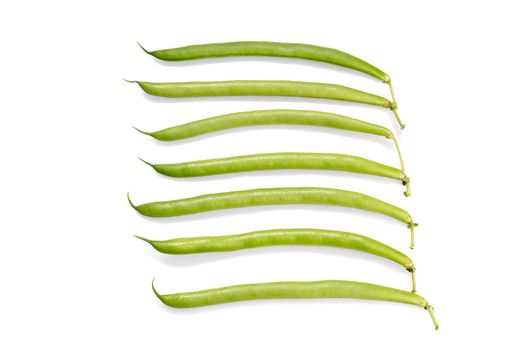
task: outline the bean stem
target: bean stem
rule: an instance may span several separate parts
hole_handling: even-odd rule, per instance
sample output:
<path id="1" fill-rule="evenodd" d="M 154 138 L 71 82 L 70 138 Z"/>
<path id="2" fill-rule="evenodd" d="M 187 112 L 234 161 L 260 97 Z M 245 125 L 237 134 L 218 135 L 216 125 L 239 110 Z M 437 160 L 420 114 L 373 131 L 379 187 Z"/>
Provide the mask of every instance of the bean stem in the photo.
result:
<path id="1" fill-rule="evenodd" d="M 428 305 L 427 304 L 426 308 L 428 311 L 434 324 L 436 330 L 440 329 L 439 328 L 439 324 L 434 314 L 434 310 L 432 306 Z"/>
<path id="2" fill-rule="evenodd" d="M 392 84 L 391 79 L 388 79 L 387 82 L 388 86 L 389 86 L 392 98 L 392 101 L 390 105 L 390 108 L 394 114 L 399 125 L 402 131 L 405 127 L 405 124 L 403 124 L 398 114 L 397 109 L 397 103 L 394 92 Z"/>
<path id="3" fill-rule="evenodd" d="M 403 180 L 403 183 L 406 189 L 403 193 L 406 197 L 409 197 L 411 194 L 410 185 L 410 181 L 409 177 L 406 176 Z"/>
<path id="4" fill-rule="evenodd" d="M 400 150 L 399 145 L 396 138 L 392 133 L 390 137 L 392 139 L 395 145 L 395 147 L 397 151 L 399 158 L 402 172 L 403 171 L 405 171 L 405 169 L 403 157 Z"/>
<path id="5" fill-rule="evenodd" d="M 411 271 L 412 285 L 412 292 L 416 293 L 416 282 L 415 273 L 415 269 L 414 267 Z"/>
<path id="6" fill-rule="evenodd" d="M 411 233 L 411 241 L 410 248 L 413 249 L 414 249 L 415 243 L 414 230 L 418 225 L 419 224 L 415 223 L 412 222 L 408 224 L 408 228 L 410 229 Z"/>
<path id="7" fill-rule="evenodd" d="M 414 249 L 415 242 L 414 241 L 414 228 L 411 224 L 410 228 L 411 234 L 411 241 L 410 248 L 413 249 Z"/>
<path id="8" fill-rule="evenodd" d="M 390 139 L 394 142 L 394 144 L 399 158 L 400 164 L 400 168 L 405 174 L 405 169 L 403 157 L 397 140 L 393 133 L 386 137 Z M 411 195 L 410 184 L 410 179 L 406 176 L 403 180 L 403 184 L 406 188 L 404 194 L 407 198 Z"/>
<path id="9" fill-rule="evenodd" d="M 393 88 L 392 84 L 391 79 L 387 82 L 391 93 L 392 100 L 395 105 L 397 104 Z"/>
<path id="10" fill-rule="evenodd" d="M 404 125 L 400 118 L 397 112 L 396 105 L 395 107 L 391 109 L 401 129 L 401 130 L 405 129 L 405 123 Z"/>

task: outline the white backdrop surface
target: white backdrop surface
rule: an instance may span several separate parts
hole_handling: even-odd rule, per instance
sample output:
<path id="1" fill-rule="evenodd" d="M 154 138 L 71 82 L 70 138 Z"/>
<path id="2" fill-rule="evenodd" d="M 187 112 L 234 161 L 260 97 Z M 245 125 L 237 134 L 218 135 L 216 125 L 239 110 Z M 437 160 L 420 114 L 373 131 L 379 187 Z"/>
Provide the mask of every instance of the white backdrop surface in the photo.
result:
<path id="1" fill-rule="evenodd" d="M 111 2 L 20 1 L 4 5 L 0 17 L 2 37 L 0 74 L 1 221 L 0 346 L 5 349 L 52 348 L 200 349 L 204 348 L 253 349 L 286 348 L 317 349 L 436 348 L 481 345 L 518 347 L 522 311 L 522 165 L 523 93 L 522 12 L 518 2 L 450 1 L 430 2 L 404 1 L 269 1 Z M 142 52 L 135 41 L 150 49 L 235 40 L 262 40 L 309 43 L 342 49 L 381 67 L 392 76 L 399 103 L 399 113 L 408 127 L 398 137 L 412 184 L 413 197 L 405 199 L 399 183 L 357 174 L 297 171 L 263 172 L 190 179 L 170 179 L 157 174 L 135 158 L 166 163 L 243 154 L 286 151 L 351 153 L 395 166 L 399 165 L 393 145 L 385 139 L 338 131 L 292 126 L 243 128 L 168 144 L 157 142 L 132 130 L 132 125 L 150 131 L 228 112 L 278 108 L 312 109 L 349 115 L 397 130 L 392 114 L 380 108 L 347 103 L 285 98 L 217 98 L 169 100 L 147 96 L 137 87 L 121 79 L 172 81 L 248 79 L 283 79 L 336 83 L 387 96 L 387 86 L 356 72 L 324 64 L 285 59 L 241 58 L 163 64 Z M 419 292 L 433 304 L 442 328 L 436 333 L 426 312 L 407 305 L 372 301 L 344 300 L 260 301 L 184 310 L 168 309 L 157 300 L 149 287 L 153 276 L 161 293 L 188 291 L 234 284 L 286 280 L 349 279 L 409 289 L 410 275 L 394 263 L 361 253 L 318 247 L 280 247 L 238 252 L 165 257 L 131 235 L 137 234 L 160 239 L 199 235 L 218 235 L 287 227 L 315 227 L 367 234 L 410 255 L 417 265 Z M 356 210 L 309 206 L 262 207 L 215 212 L 170 219 L 147 219 L 134 212 L 124 198 L 128 190 L 136 203 L 250 188 L 289 186 L 333 187 L 363 192 L 406 208 L 420 224 L 416 234 L 417 248 L 410 252 L 408 230 L 396 220 Z"/>

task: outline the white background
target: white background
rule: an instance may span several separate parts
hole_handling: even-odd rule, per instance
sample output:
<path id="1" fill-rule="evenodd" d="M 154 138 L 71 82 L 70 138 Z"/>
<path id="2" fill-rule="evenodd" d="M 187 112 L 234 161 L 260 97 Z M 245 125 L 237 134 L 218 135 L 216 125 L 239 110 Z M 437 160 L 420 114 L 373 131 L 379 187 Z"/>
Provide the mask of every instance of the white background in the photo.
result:
<path id="1" fill-rule="evenodd" d="M 451 1 L 428 2 L 410 1 L 225 1 L 113 2 L 19 1 L 4 5 L 0 14 L 1 144 L 0 348 L 52 348 L 201 349 L 207 347 L 237 349 L 302 348 L 436 348 L 480 345 L 517 347 L 522 320 L 522 167 L 523 94 L 522 11 L 517 2 Z M 356 72 L 323 64 L 282 59 L 246 58 L 171 64 L 158 62 L 141 51 L 135 41 L 151 49 L 233 40 L 265 40 L 311 43 L 346 50 L 380 67 L 392 76 L 406 129 L 399 137 L 414 196 L 404 199 L 400 184 L 379 178 L 342 173 L 287 171 L 180 180 L 161 177 L 136 159 L 137 155 L 154 162 L 173 162 L 261 152 L 292 151 L 336 152 L 358 155 L 397 166 L 393 145 L 383 138 L 304 127 L 261 127 L 230 131 L 169 144 L 157 142 L 131 129 L 133 125 L 149 131 L 227 112 L 275 108 L 315 109 L 353 116 L 397 130 L 392 115 L 383 109 L 347 103 L 285 98 L 217 98 L 170 101 L 146 96 L 137 86 L 123 82 L 122 78 L 162 81 L 249 79 L 283 79 L 339 83 L 388 97 L 387 86 Z M 184 310 L 169 309 L 157 300 L 149 287 L 153 276 L 161 293 L 188 291 L 240 283 L 288 280 L 349 279 L 409 289 L 410 277 L 400 266 L 382 259 L 350 251 L 310 247 L 270 248 L 234 253 L 165 257 L 134 237 L 132 233 L 160 239 L 198 235 L 219 235 L 282 227 L 319 227 L 367 234 L 409 254 L 418 266 L 419 292 L 433 304 L 442 328 L 436 333 L 425 310 L 402 304 L 358 300 L 260 301 Z M 416 250 L 408 251 L 409 231 L 397 221 L 358 210 L 300 206 L 239 209 L 164 220 L 142 218 L 130 208 L 124 196 L 129 190 L 135 203 L 178 198 L 213 192 L 274 186 L 322 186 L 361 191 L 408 209 L 419 223 Z"/>

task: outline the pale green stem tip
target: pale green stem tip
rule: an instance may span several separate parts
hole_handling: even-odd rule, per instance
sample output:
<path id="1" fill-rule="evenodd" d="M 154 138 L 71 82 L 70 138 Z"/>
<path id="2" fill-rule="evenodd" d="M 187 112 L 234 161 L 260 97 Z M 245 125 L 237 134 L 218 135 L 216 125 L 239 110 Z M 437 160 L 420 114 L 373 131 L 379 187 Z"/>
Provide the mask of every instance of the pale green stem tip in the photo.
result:
<path id="1" fill-rule="evenodd" d="M 400 118 L 396 110 L 396 108 L 393 109 L 391 109 L 394 114 L 397 121 L 401 129 L 401 130 L 405 129 L 405 123 L 404 125 Z"/>
<path id="2" fill-rule="evenodd" d="M 410 228 L 411 234 L 411 241 L 410 248 L 413 249 L 414 249 L 415 243 L 414 230 L 417 225 L 418 227 L 418 224 L 412 222 L 408 224 L 408 228 Z"/>
<path id="3" fill-rule="evenodd" d="M 439 324 L 435 317 L 433 307 L 429 305 L 427 305 L 426 308 L 430 314 L 431 317 L 434 324 L 436 330 L 440 329 L 439 328 Z"/>
<path id="4" fill-rule="evenodd" d="M 415 293 L 416 291 L 416 282 L 415 273 L 415 269 L 414 267 L 411 271 L 412 285 L 412 292 Z"/>
<path id="5" fill-rule="evenodd" d="M 392 100 L 395 104 L 397 103 L 394 92 L 391 79 L 389 79 L 387 83 L 388 83 L 391 94 Z"/>
<path id="6" fill-rule="evenodd" d="M 399 157 L 401 168 L 401 169 L 404 173 L 405 169 L 403 157 L 402 155 L 397 141 L 396 138 L 392 132 L 391 135 L 387 137 L 391 139 L 392 139 L 395 145 L 395 147 L 397 151 Z"/>
<path id="7" fill-rule="evenodd" d="M 410 182 L 408 181 L 404 182 L 404 183 L 406 190 L 403 192 L 406 197 L 409 197 L 411 194 L 410 186 Z"/>

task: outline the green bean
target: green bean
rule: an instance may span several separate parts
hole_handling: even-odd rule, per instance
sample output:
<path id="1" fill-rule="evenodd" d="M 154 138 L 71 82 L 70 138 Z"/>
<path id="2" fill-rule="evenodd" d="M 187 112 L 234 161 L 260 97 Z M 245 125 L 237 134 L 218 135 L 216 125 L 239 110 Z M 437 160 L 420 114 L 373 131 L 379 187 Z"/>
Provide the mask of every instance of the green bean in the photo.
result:
<path id="1" fill-rule="evenodd" d="M 400 208 L 370 196 L 361 193 L 329 188 L 307 187 L 292 187 L 290 188 L 266 188 L 209 194 L 183 199 L 160 202 L 155 202 L 138 205 L 133 205 L 128 193 L 128 199 L 131 206 L 142 215 L 153 217 L 162 217 L 186 215 L 215 210 L 255 206 L 285 204 L 303 204 L 332 205 L 356 208 L 379 213 L 386 215 L 406 223 L 411 232 L 411 248 L 414 248 L 414 227 L 417 226 L 409 213 Z"/>
<path id="2" fill-rule="evenodd" d="M 322 281 L 300 282 L 278 282 L 237 285 L 191 292 L 160 295 L 154 286 L 154 280 L 152 286 L 155 294 L 165 305 L 176 308 L 186 308 L 199 307 L 233 302 L 266 299 L 302 299 L 325 298 L 350 298 L 389 301 L 415 305 L 428 310 L 434 325 L 438 331 L 439 325 L 433 313 L 433 309 L 425 299 L 417 294 L 384 286 L 360 282 L 337 280 L 326 280 Z"/>
<path id="3" fill-rule="evenodd" d="M 401 265 L 412 274 L 412 291 L 416 292 L 415 267 L 413 261 L 406 255 L 391 247 L 368 237 L 352 233 L 339 231 L 304 228 L 297 229 L 278 229 L 252 232 L 234 235 L 179 238 L 161 241 L 152 240 L 137 236 L 136 237 L 149 243 L 159 252 L 167 254 L 190 254 L 210 252 L 223 252 L 279 245 L 304 245 L 327 246 L 357 250 L 383 257 Z"/>
<path id="4" fill-rule="evenodd" d="M 390 109 L 394 114 L 401 128 L 405 127 L 401 121 L 396 110 L 397 104 L 383 97 L 340 85 L 323 83 L 279 80 L 233 80 L 231 81 L 176 82 L 159 82 L 129 81 L 129 82 L 138 84 L 142 90 L 149 94 L 162 97 L 177 98 L 218 96 L 281 96 L 315 98 L 347 101 L 371 105 L 379 106 Z"/>
<path id="5" fill-rule="evenodd" d="M 236 56 L 265 56 L 282 57 L 304 59 L 323 62 L 353 69 L 374 77 L 389 85 L 390 91 L 394 102 L 395 100 L 393 89 L 390 77 L 385 72 L 365 61 L 359 58 L 342 51 L 336 49 L 313 45 L 296 43 L 269 42 L 263 41 L 242 41 L 240 42 L 234 42 L 203 44 L 153 51 L 148 51 L 138 44 L 146 53 L 158 59 L 166 61 L 179 61 L 201 59 Z"/>
<path id="6" fill-rule="evenodd" d="M 156 171 L 161 174 L 173 177 L 191 177 L 261 170 L 290 169 L 314 169 L 348 171 L 385 177 L 400 180 L 404 185 L 410 181 L 403 171 L 386 165 L 363 158 L 349 155 L 322 153 L 289 153 L 282 153 L 257 154 L 224 158 L 211 159 L 173 164 L 153 164 L 138 158 L 150 166 Z M 404 194 L 409 197 L 409 191 L 405 190 Z"/>
<path id="7" fill-rule="evenodd" d="M 326 127 L 365 133 L 379 136 L 383 136 L 393 141 L 395 145 L 399 158 L 402 172 L 404 169 L 404 162 L 396 139 L 392 131 L 384 127 L 341 115 L 332 113 L 304 110 L 296 110 L 277 109 L 273 110 L 262 110 L 232 113 L 213 117 L 184 124 L 153 132 L 148 132 L 134 128 L 142 133 L 162 141 L 173 141 L 197 136 L 226 129 L 257 125 L 286 124 L 293 124 Z"/>

